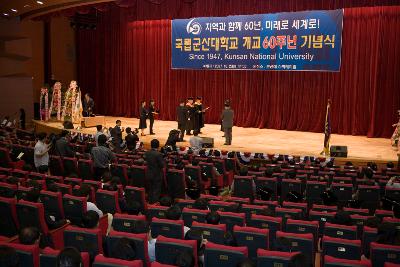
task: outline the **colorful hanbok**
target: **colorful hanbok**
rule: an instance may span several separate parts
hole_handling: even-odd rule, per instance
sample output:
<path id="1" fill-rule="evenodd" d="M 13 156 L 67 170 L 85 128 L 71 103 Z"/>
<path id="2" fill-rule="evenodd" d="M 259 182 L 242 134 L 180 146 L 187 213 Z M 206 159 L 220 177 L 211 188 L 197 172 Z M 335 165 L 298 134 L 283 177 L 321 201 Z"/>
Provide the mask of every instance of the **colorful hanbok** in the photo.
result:
<path id="1" fill-rule="evenodd" d="M 55 111 L 57 114 L 57 120 L 60 121 L 61 119 L 61 111 L 62 99 L 61 84 L 60 82 L 56 82 L 53 87 L 52 97 L 49 112 L 49 118 Z"/>
<path id="2" fill-rule="evenodd" d="M 77 86 L 77 85 L 76 81 L 71 81 L 70 85 L 65 95 L 65 97 L 62 115 L 62 119 L 65 120 L 70 120 L 74 123 L 80 123 L 82 118 L 82 107 L 81 94 L 80 90 Z"/>
<path id="3" fill-rule="evenodd" d="M 42 86 L 40 96 L 40 102 L 39 100 L 40 106 L 40 120 L 44 121 L 48 121 L 49 117 L 48 100 L 48 89 Z"/>

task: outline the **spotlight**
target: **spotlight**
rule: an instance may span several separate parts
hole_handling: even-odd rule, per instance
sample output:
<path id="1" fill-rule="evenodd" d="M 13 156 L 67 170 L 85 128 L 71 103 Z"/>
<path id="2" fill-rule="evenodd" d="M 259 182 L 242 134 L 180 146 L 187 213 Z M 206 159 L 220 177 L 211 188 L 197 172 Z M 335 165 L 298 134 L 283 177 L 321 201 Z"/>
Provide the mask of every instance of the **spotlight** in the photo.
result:
<path id="1" fill-rule="evenodd" d="M 19 11 L 13 8 L 10 10 L 15 13 L 16 13 L 18 12 Z"/>
<path id="2" fill-rule="evenodd" d="M 4 16 L 9 16 L 9 14 L 7 13 L 3 13 Z"/>
<path id="3" fill-rule="evenodd" d="M 36 1 L 37 4 L 43 5 L 43 2 L 41 1 Z"/>

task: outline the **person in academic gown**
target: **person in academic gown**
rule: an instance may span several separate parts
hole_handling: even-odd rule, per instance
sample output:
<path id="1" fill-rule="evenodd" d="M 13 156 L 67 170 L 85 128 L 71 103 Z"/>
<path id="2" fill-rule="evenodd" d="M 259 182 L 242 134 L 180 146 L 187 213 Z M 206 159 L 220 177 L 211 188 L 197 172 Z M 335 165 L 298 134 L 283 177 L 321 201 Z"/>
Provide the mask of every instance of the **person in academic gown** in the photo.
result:
<path id="1" fill-rule="evenodd" d="M 147 128 L 147 122 L 146 122 L 148 114 L 148 110 L 146 108 L 146 102 L 142 100 L 141 105 L 139 112 L 140 116 L 139 123 L 139 128 L 141 131 L 141 136 L 145 136 L 144 130 Z"/>
<path id="2" fill-rule="evenodd" d="M 183 141 L 186 128 L 187 120 L 187 109 L 185 105 L 185 101 L 183 100 L 182 100 L 177 108 L 177 112 L 176 110 L 177 115 L 178 129 L 180 130 L 179 141 Z"/>

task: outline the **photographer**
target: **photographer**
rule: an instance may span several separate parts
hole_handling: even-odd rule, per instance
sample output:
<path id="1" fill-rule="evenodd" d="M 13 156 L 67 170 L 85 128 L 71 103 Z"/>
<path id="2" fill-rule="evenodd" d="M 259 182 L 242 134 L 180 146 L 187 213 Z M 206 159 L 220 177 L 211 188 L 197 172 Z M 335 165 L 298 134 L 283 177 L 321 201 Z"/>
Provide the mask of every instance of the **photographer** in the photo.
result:
<path id="1" fill-rule="evenodd" d="M 138 134 L 138 130 L 136 127 L 133 133 L 130 127 L 127 127 L 125 131 L 127 135 L 126 134 L 125 140 L 127 148 L 130 151 L 132 151 L 136 149 L 137 142 L 139 142 L 139 138 L 137 134 Z"/>
<path id="2" fill-rule="evenodd" d="M 97 130 L 97 131 L 94 138 L 95 138 L 96 145 L 98 145 L 98 137 L 101 135 L 105 135 L 107 137 L 107 141 L 108 140 L 110 136 L 109 132 L 107 128 L 103 128 L 103 126 L 102 125 L 98 125 L 96 126 Z"/>
<path id="3" fill-rule="evenodd" d="M 167 140 L 165 144 L 165 147 L 169 147 L 168 146 L 172 147 L 173 151 L 177 151 L 176 143 L 179 142 L 180 138 L 180 131 L 174 129 L 169 132 L 169 135 Z"/>

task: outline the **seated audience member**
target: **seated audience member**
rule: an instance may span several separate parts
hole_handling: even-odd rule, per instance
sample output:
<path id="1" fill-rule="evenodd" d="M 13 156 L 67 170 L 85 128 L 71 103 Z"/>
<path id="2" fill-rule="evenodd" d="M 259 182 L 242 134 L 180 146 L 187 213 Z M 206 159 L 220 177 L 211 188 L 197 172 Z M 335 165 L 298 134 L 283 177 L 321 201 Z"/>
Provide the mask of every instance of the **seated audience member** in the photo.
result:
<path id="1" fill-rule="evenodd" d="M 173 203 L 173 201 L 171 197 L 168 196 L 164 196 L 160 198 L 159 202 L 160 206 L 169 207 L 171 207 Z"/>
<path id="2" fill-rule="evenodd" d="M 127 135 L 125 136 L 125 140 L 127 148 L 130 151 L 132 151 L 136 149 L 136 145 L 138 141 L 139 143 L 139 138 L 136 133 L 133 133 L 130 127 L 127 127 L 125 130 L 125 131 Z"/>
<path id="3" fill-rule="evenodd" d="M 308 257 L 302 253 L 298 253 L 294 255 L 293 255 L 290 260 L 288 266 L 289 267 L 303 267 L 312 266 Z"/>
<path id="4" fill-rule="evenodd" d="M 195 259 L 194 258 L 193 253 L 192 253 L 188 251 L 181 251 L 177 256 L 175 262 L 175 266 L 182 267 L 194 267 L 195 263 Z"/>
<path id="5" fill-rule="evenodd" d="M 44 211 L 45 219 L 46 223 L 50 230 L 51 229 L 55 229 L 60 227 L 66 224 L 68 222 L 64 219 L 60 219 L 58 220 L 53 216 L 49 215 L 46 209 Z M 39 189 L 34 187 L 29 191 L 27 193 L 25 197 L 24 196 L 24 200 L 31 202 L 36 203 L 40 202 L 40 191 Z"/>
<path id="6" fill-rule="evenodd" d="M 148 240 L 148 253 L 150 262 L 156 261 L 155 260 L 155 246 L 157 239 L 152 236 L 150 227 L 148 222 L 146 221 L 136 221 L 134 224 L 132 231 L 135 234 L 147 234 Z"/>
<path id="7" fill-rule="evenodd" d="M 400 188 L 400 177 L 398 176 L 394 176 L 390 178 L 386 186 L 394 188 Z"/>
<path id="8" fill-rule="evenodd" d="M 126 212 L 130 215 L 138 215 L 142 213 L 143 212 L 141 206 L 140 202 L 136 201 L 127 201 L 126 206 Z"/>
<path id="9" fill-rule="evenodd" d="M 86 197 L 87 201 L 87 211 L 94 211 L 99 215 L 97 216 L 101 217 L 103 216 L 103 212 L 93 203 L 89 201 L 89 196 L 91 192 L 91 188 L 90 186 L 86 184 L 82 184 L 79 190 L 78 195 L 81 197 Z"/>
<path id="10" fill-rule="evenodd" d="M 207 224 L 218 225 L 220 221 L 220 216 L 218 212 L 214 211 L 210 211 L 206 216 L 206 220 Z"/>
<path id="11" fill-rule="evenodd" d="M 378 227 L 378 237 L 376 241 L 377 243 L 391 245 L 400 246 L 400 233 L 394 224 L 385 222 L 381 223 Z"/>
<path id="12" fill-rule="evenodd" d="M 15 249 L 11 247 L 4 245 L 0 245 L 0 266 L 5 267 L 18 267 L 20 266 L 19 261 L 19 257 Z"/>
<path id="13" fill-rule="evenodd" d="M 82 221 L 82 226 L 83 228 L 92 229 L 97 228 L 99 224 L 99 216 L 97 212 L 92 210 L 88 210 L 87 212 L 83 214 Z"/>
<path id="14" fill-rule="evenodd" d="M 199 198 L 194 202 L 193 207 L 195 209 L 204 210 L 208 210 L 208 203 L 207 199 L 203 198 Z"/>
<path id="15" fill-rule="evenodd" d="M 103 188 L 104 184 L 105 184 L 109 183 L 112 179 L 112 175 L 110 171 L 108 170 L 104 172 L 101 178 L 102 186 Z"/>
<path id="16" fill-rule="evenodd" d="M 171 220 L 180 220 L 181 218 L 181 214 L 182 212 L 178 205 L 174 205 L 167 209 L 166 214 L 166 219 Z M 184 234 L 186 234 L 190 229 L 189 227 L 185 226 L 184 227 Z"/>
<path id="17" fill-rule="evenodd" d="M 203 266 L 204 262 L 204 254 L 205 244 L 207 243 L 207 239 L 204 239 L 203 236 L 203 231 L 194 229 L 196 230 L 190 229 L 185 235 L 185 240 L 196 240 L 197 242 L 197 252 L 199 260 L 202 264 Z"/>
<path id="18" fill-rule="evenodd" d="M 126 238 L 122 238 L 118 240 L 118 241 L 114 246 L 111 251 L 111 255 L 109 255 L 110 257 L 119 259 L 129 261 L 135 260 L 136 256 L 136 246 L 134 242 Z"/>
<path id="19" fill-rule="evenodd" d="M 335 224 L 349 226 L 353 225 L 353 222 L 351 218 L 350 213 L 349 213 L 345 211 L 338 211 L 335 215 L 333 219 L 332 218 L 332 223 Z"/>
<path id="20" fill-rule="evenodd" d="M 236 266 L 237 267 L 256 267 L 255 263 L 251 260 L 247 258 L 239 262 Z"/>
<path id="21" fill-rule="evenodd" d="M 237 242 L 236 239 L 232 233 L 233 232 L 228 231 L 224 233 L 223 239 L 224 239 L 223 241 L 223 245 L 230 246 L 237 246 Z"/>
<path id="22" fill-rule="evenodd" d="M 202 150 L 202 146 L 203 142 L 202 138 L 198 136 L 198 133 L 194 133 L 194 134 L 191 138 L 190 136 L 189 142 L 190 146 L 194 152 L 195 155 L 201 155 L 200 153 Z"/>
<path id="23" fill-rule="evenodd" d="M 72 247 L 67 247 L 60 251 L 60 252 L 58 256 L 57 257 L 56 264 L 57 262 L 57 267 L 82 267 L 83 265 L 81 254 L 76 248 Z"/>
<path id="24" fill-rule="evenodd" d="M 106 146 L 107 137 L 104 135 L 100 135 L 98 138 L 98 146 L 92 148 L 91 153 L 93 160 L 94 164 L 94 175 L 97 180 L 100 180 L 104 173 L 105 172 L 110 169 L 109 168 L 109 164 L 111 164 L 111 162 L 115 160 L 115 156 L 113 152 L 107 147 Z"/>
<path id="25" fill-rule="evenodd" d="M 40 232 L 36 227 L 28 227 L 21 229 L 19 233 L 19 242 L 24 245 L 32 245 L 40 242 L 41 233 Z"/>

